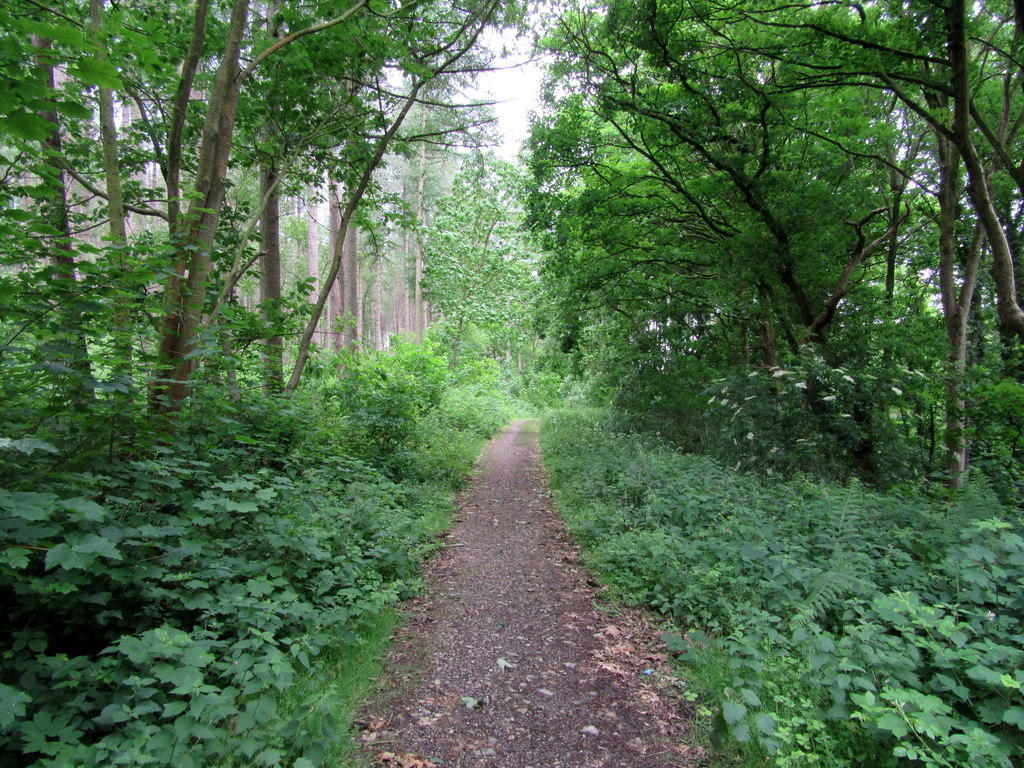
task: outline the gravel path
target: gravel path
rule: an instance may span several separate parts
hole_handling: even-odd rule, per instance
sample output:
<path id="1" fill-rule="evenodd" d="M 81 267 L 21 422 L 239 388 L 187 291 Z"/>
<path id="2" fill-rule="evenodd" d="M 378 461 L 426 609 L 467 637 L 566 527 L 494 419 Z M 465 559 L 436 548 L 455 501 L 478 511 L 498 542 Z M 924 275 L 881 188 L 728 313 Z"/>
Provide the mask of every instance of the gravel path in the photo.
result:
<path id="1" fill-rule="evenodd" d="M 596 585 L 577 564 L 577 553 L 552 508 L 537 445 L 536 422 L 518 422 L 488 445 L 480 459 L 478 474 L 461 497 L 447 547 L 428 565 L 426 593 L 411 605 L 411 618 L 401 632 L 385 669 L 385 695 L 364 714 L 362 740 L 375 764 L 401 768 L 644 768 L 700 765 L 705 755 L 699 747 L 686 745 L 686 728 L 675 686 L 661 670 L 666 659 L 653 633 L 636 612 L 604 613 L 595 606 Z"/>

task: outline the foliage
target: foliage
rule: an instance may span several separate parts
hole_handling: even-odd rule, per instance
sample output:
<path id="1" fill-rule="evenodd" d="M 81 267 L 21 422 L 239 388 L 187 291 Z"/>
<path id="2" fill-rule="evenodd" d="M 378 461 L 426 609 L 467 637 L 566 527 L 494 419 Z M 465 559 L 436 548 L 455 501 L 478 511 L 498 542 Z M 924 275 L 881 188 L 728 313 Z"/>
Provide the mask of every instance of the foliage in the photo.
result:
<path id="1" fill-rule="evenodd" d="M 425 295 L 443 316 L 433 332 L 450 351 L 453 368 L 466 356 L 497 356 L 517 350 L 520 354 L 527 332 L 528 309 L 535 283 L 532 271 L 536 258 L 524 229 L 518 201 L 522 174 L 514 166 L 488 155 L 481 155 L 466 164 L 454 180 L 451 194 L 425 234 L 426 262 L 424 277 Z M 470 338 L 474 329 L 479 337 L 475 346 Z"/>
<path id="2" fill-rule="evenodd" d="M 448 372 L 443 360 L 431 347 L 409 344 L 400 344 L 389 352 L 344 355 L 341 360 L 339 374 L 323 381 L 321 385 L 325 397 L 334 402 L 343 421 L 342 428 L 349 450 L 362 458 L 391 467 L 400 475 L 408 458 L 404 453 L 416 430 L 418 420 L 440 403 Z"/>
<path id="3" fill-rule="evenodd" d="M 984 482 L 976 481 L 951 502 L 870 490 L 855 483 L 843 489 L 807 480 L 767 483 L 705 457 L 679 454 L 654 440 L 617 429 L 610 411 L 559 412 L 545 421 L 541 441 L 560 505 L 588 552 L 589 562 L 620 594 L 658 610 L 680 627 L 668 643 L 703 681 L 718 709 L 714 724 L 717 737 L 748 745 L 753 765 L 900 765 L 919 760 L 935 765 L 1009 766 L 1024 744 L 1019 719 L 1022 697 L 1024 544 L 1019 517 L 1000 505 Z"/>
<path id="4" fill-rule="evenodd" d="M 323 666 L 345 655 L 380 614 L 417 586 L 419 558 L 432 549 L 448 504 L 442 493 L 460 482 L 485 437 L 499 427 L 506 413 L 490 403 L 498 394 L 485 386 L 446 392 L 446 359 L 429 347 L 407 345 L 387 355 L 346 356 L 344 373 L 298 395 L 234 402 L 207 393 L 177 425 L 176 440 L 127 459 L 95 460 L 89 472 L 62 469 L 65 450 L 33 437 L 2 444 L 0 587 L 7 610 L 0 628 L 6 649 L 0 658 L 0 747 L 16 765 L 219 764 L 318 766 L 342 723 L 337 702 L 309 680 L 331 675 Z M 463 401 L 471 394 L 479 411 Z"/>
<path id="5" fill-rule="evenodd" d="M 955 485 L 968 462 L 993 477 L 1001 499 L 1018 502 L 1018 422 L 1003 406 L 1015 401 L 994 390 L 1021 379 L 1019 324 L 1006 319 L 1016 301 L 998 276 L 996 246 L 973 268 L 982 229 L 991 244 L 1012 241 L 1014 269 L 1019 269 L 1021 170 L 1003 170 L 1024 136 L 1018 127 L 1003 135 L 990 127 L 1022 109 L 1015 56 L 1018 23 L 991 4 L 921 6 L 684 2 L 634 3 L 613 0 L 563 12 L 542 41 L 551 60 L 529 146 L 528 218 L 545 248 L 540 273 L 550 307 L 545 329 L 573 359 L 574 373 L 596 394 L 689 450 L 708 451 L 731 463 L 786 475 L 807 470 L 838 481 L 854 476 L 881 487 L 940 475 Z M 984 216 L 977 192 L 991 182 L 1002 222 Z M 953 31 L 962 28 L 968 42 L 958 49 Z M 951 138 L 953 118 L 968 124 Z M 966 92 L 978 101 L 956 106 Z"/>

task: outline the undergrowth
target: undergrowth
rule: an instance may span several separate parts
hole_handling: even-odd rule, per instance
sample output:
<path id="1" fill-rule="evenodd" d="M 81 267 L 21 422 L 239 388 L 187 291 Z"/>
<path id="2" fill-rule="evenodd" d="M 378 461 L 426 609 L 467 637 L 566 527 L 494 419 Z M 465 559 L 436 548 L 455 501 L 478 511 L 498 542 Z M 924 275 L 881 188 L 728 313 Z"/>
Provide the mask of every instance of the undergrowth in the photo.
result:
<path id="1" fill-rule="evenodd" d="M 542 447 L 562 513 L 588 553 L 589 564 L 620 596 L 659 611 L 676 630 L 665 636 L 690 681 L 707 698 L 712 738 L 751 765 L 796 766 L 1021 766 L 1024 721 L 1024 545 L 1019 514 L 1001 505 L 981 478 L 951 500 L 875 492 L 855 483 L 843 488 L 805 479 L 771 483 L 701 456 L 680 454 L 650 439 L 616 429 L 608 411 L 576 411 L 553 414 L 543 422 Z"/>
<path id="2" fill-rule="evenodd" d="M 450 386 L 444 360 L 428 346 L 348 359 L 344 376 L 326 376 L 293 397 L 198 401 L 178 420 L 173 441 L 157 435 L 133 453 L 74 463 L 75 456 L 44 442 L 0 449 L 0 691 L 0 766 L 43 768 L 71 766 L 314 766 L 337 763 L 353 697 L 346 692 L 366 679 L 353 662 L 369 667 L 400 599 L 418 589 L 419 563 L 436 545 L 434 536 L 447 525 L 451 491 L 466 473 L 486 436 L 500 426 L 500 406 L 483 407 L 487 396 L 500 401 L 500 393 L 476 391 L 470 408 Z"/>

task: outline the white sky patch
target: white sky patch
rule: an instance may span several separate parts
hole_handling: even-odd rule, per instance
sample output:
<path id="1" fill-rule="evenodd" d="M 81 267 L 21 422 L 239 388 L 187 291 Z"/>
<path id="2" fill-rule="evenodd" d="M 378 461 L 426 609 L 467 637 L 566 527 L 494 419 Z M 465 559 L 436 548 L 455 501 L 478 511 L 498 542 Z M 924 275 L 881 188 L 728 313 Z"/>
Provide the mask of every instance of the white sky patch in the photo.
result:
<path id="1" fill-rule="evenodd" d="M 514 161 L 529 132 L 529 113 L 537 110 L 541 82 L 543 74 L 541 64 L 531 60 L 529 40 L 520 40 L 490 32 L 485 38 L 484 43 L 499 55 L 504 47 L 508 55 L 498 57 L 494 63 L 501 69 L 479 74 L 478 89 L 468 94 L 475 98 L 499 102 L 493 106 L 498 122 L 497 131 L 502 137 L 501 144 L 495 148 L 500 156 L 509 161 Z"/>

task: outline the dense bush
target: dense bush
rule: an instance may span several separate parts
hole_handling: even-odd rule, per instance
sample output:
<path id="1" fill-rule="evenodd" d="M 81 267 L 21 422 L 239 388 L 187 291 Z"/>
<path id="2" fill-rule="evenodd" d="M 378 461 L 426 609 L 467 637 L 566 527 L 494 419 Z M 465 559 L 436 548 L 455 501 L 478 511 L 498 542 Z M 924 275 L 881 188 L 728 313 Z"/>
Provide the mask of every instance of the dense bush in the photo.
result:
<path id="1" fill-rule="evenodd" d="M 434 488 L 459 482 L 487 433 L 501 426 L 494 416 L 468 425 L 459 414 L 458 396 L 444 391 L 448 374 L 442 358 L 425 348 L 401 347 L 394 353 L 347 359 L 345 373 L 295 396 L 237 402 L 222 399 L 199 400 L 177 423 L 174 441 L 152 434 L 134 456 L 91 457 L 89 471 L 63 469 L 63 451 L 41 440 L 6 441 L 0 448 L 0 601 L 0 766 L 215 765 L 291 765 L 301 768 L 320 764 L 332 734 L 335 704 L 317 693 L 307 701 L 295 701 L 294 682 L 318 676 L 323 652 L 357 641 L 360 628 L 416 586 L 419 558 L 432 547 L 444 503 Z"/>
<path id="2" fill-rule="evenodd" d="M 717 700 L 716 733 L 749 744 L 753 761 L 782 766 L 900 765 L 917 760 L 930 765 L 1019 766 L 1024 709 L 1024 546 L 1019 518 L 1001 506 L 983 482 L 973 485 L 951 503 L 871 491 L 856 483 L 844 489 L 804 480 L 768 484 L 705 457 L 678 454 L 654 442 L 611 428 L 607 412 L 556 415 L 541 430 L 545 457 L 569 524 L 590 551 L 590 562 L 621 594 L 659 610 L 680 627 L 670 641 Z"/>

